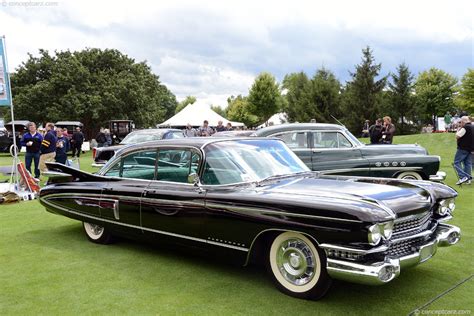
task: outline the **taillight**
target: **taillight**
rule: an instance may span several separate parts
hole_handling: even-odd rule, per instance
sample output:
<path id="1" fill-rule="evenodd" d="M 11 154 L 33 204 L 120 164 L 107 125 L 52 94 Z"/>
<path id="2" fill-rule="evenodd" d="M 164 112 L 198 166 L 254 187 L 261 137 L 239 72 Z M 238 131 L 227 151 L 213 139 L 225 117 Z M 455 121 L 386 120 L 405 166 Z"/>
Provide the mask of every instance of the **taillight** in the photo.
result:
<path id="1" fill-rule="evenodd" d="M 92 152 L 92 158 L 95 159 L 96 155 L 96 151 L 97 151 L 96 147 L 93 147 Z"/>

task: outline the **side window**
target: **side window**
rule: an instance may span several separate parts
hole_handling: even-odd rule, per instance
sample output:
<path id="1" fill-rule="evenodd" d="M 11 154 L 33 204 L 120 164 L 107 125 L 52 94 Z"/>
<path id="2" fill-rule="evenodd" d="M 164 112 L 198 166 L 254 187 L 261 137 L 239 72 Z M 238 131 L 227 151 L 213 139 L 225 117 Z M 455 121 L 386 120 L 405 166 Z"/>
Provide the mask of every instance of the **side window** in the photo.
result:
<path id="1" fill-rule="evenodd" d="M 122 159 L 119 159 L 105 174 L 105 176 L 118 177 L 122 176 L 121 175 L 121 165 Z"/>
<path id="2" fill-rule="evenodd" d="M 292 149 L 301 148 L 308 148 L 308 137 L 307 132 L 285 132 L 287 133 L 282 133 L 271 135 L 274 137 L 280 138 L 281 140 L 285 142 L 288 147 Z"/>
<path id="3" fill-rule="evenodd" d="M 349 148 L 353 146 L 341 133 L 337 132 L 313 132 L 314 146 L 316 148 Z"/>
<path id="4" fill-rule="evenodd" d="M 338 134 L 338 140 L 339 148 L 348 148 L 352 147 L 352 144 L 350 142 L 343 134 L 339 133 Z"/>
<path id="5" fill-rule="evenodd" d="M 173 132 L 169 134 L 168 138 L 172 139 L 183 138 L 184 138 L 184 134 L 181 132 Z"/>
<path id="6" fill-rule="evenodd" d="M 140 151 L 131 153 L 126 156 L 122 158 L 122 166 L 121 170 L 120 177 L 125 178 L 137 179 L 152 180 L 154 179 L 155 173 L 156 157 L 157 153 L 156 150 L 149 150 L 145 151 Z"/>
<path id="7" fill-rule="evenodd" d="M 196 152 L 189 149 L 167 149 L 159 151 L 158 160 L 157 180 L 184 183 L 188 183 L 188 175 L 192 173 L 197 173 L 199 164 L 200 156 Z"/>

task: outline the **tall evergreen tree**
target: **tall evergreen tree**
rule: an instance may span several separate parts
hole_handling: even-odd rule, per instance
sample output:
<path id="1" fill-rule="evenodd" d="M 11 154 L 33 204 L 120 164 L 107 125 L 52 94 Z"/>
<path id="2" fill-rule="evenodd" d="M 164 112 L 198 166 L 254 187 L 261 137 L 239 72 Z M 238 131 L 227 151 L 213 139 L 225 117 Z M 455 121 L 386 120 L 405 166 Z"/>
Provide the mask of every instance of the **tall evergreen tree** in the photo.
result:
<path id="1" fill-rule="evenodd" d="M 407 119 L 413 122 L 415 117 L 415 104 L 413 96 L 413 79 L 414 77 L 405 63 L 401 63 L 397 68 L 397 74 L 391 74 L 392 81 L 387 83 L 390 89 L 389 97 L 390 95 L 390 102 L 392 119 L 402 123 L 396 128 L 401 134 L 405 134 L 409 132 L 406 123 Z"/>
<path id="2" fill-rule="evenodd" d="M 284 97 L 286 100 L 283 110 L 286 114 L 287 118 L 290 122 L 305 122 L 318 116 L 316 107 L 312 102 L 311 98 L 312 92 L 312 86 L 311 81 L 303 71 L 298 73 L 292 73 L 285 76 L 282 83 L 282 88 L 286 89 L 287 93 Z"/>
<path id="3" fill-rule="evenodd" d="M 331 116 L 340 117 L 340 99 L 341 85 L 332 72 L 324 68 L 320 68 L 316 73 L 312 79 L 312 102 L 316 105 L 317 113 L 314 118 L 316 118 L 318 122 L 331 122 L 332 120 Z"/>
<path id="4" fill-rule="evenodd" d="M 343 108 L 344 114 L 344 123 L 354 134 L 359 134 L 363 123 L 367 119 L 373 121 L 381 112 L 379 106 L 381 102 L 382 92 L 386 84 L 386 77 L 378 78 L 381 68 L 381 64 L 376 64 L 372 51 L 369 46 L 362 50 L 363 55 L 361 63 L 355 66 L 356 69 L 354 73 L 350 73 L 352 78 L 346 85 Z"/>

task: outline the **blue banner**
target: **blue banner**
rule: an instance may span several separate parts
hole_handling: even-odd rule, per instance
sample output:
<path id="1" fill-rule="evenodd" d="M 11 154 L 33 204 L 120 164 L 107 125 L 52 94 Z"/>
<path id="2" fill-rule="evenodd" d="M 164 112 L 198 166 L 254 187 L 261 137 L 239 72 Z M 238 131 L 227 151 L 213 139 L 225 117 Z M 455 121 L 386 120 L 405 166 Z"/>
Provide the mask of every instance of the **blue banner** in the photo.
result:
<path id="1" fill-rule="evenodd" d="M 10 84 L 8 71 L 7 62 L 5 54 L 5 38 L 0 36 L 0 106 L 11 106 L 12 102 L 10 92 Z"/>

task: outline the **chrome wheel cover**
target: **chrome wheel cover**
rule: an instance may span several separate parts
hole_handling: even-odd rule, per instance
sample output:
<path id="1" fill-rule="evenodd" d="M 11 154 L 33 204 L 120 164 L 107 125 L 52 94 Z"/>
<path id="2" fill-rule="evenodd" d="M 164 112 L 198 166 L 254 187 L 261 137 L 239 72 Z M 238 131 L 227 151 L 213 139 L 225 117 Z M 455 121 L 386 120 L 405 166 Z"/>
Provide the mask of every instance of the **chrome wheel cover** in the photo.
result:
<path id="1" fill-rule="evenodd" d="M 316 264 L 315 256 L 310 247 L 303 240 L 296 238 L 292 238 L 286 240 L 278 246 L 276 262 L 278 269 L 285 280 L 286 280 L 292 284 L 299 286 L 309 283 L 313 278 L 315 274 Z"/>
<path id="2" fill-rule="evenodd" d="M 104 231 L 104 227 L 98 225 L 85 222 L 84 225 L 86 232 L 92 239 L 97 239 L 101 237 Z"/>

